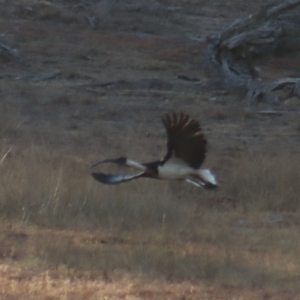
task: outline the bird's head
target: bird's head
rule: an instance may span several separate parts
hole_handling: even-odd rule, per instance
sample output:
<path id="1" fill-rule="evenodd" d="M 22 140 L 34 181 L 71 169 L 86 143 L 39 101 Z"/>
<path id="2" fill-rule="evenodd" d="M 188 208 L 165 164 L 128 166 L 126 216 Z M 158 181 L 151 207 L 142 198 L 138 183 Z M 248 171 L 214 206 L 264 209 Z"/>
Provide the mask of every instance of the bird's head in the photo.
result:
<path id="1" fill-rule="evenodd" d="M 126 157 L 120 157 L 116 159 L 107 159 L 96 163 L 91 166 L 90 168 L 94 168 L 96 166 L 100 164 L 107 163 L 114 163 L 120 165 L 126 165 L 127 159 Z"/>
<path id="2" fill-rule="evenodd" d="M 125 157 L 120 157 L 116 159 L 114 159 L 109 161 L 109 160 L 106 162 L 111 162 L 121 165 L 125 165 L 127 160 L 127 158 Z"/>

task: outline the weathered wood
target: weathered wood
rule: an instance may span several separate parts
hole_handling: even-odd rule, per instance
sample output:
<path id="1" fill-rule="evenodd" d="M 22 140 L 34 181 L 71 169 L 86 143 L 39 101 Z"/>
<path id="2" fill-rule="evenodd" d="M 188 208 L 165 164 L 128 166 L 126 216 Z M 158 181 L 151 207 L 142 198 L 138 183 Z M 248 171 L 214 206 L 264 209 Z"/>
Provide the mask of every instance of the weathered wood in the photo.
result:
<path id="1" fill-rule="evenodd" d="M 29 66 L 30 64 L 27 59 L 24 58 L 17 54 L 16 50 L 9 47 L 9 46 L 2 44 L 0 44 L 0 56 L 1 56 L 6 60 L 13 60 L 25 66 Z"/>
<path id="2" fill-rule="evenodd" d="M 246 98 L 246 102 L 249 104 L 255 104 L 258 102 L 278 102 L 278 97 L 276 97 L 276 92 L 280 91 L 281 93 L 286 94 L 282 96 L 283 99 L 287 99 L 294 96 L 300 96 L 299 92 L 300 82 L 300 78 L 283 78 L 273 82 L 264 82 L 260 79 L 253 80 L 249 85 L 248 92 Z"/>
<path id="3" fill-rule="evenodd" d="M 300 14 L 288 15 L 283 14 L 300 6 L 300 0 L 288 0 L 273 6 L 269 5 L 262 8 L 259 12 L 244 19 L 237 19 L 218 33 L 207 37 L 208 46 L 205 67 L 205 71 L 208 76 L 213 77 L 223 78 L 224 85 L 230 87 L 246 87 L 248 91 L 246 98 L 246 103 L 255 103 L 258 101 L 278 101 L 278 97 L 272 93 L 290 86 L 292 91 L 293 95 L 299 96 L 300 92 L 299 78 L 285 78 L 273 82 L 264 82 L 261 78 L 259 81 L 259 74 L 254 66 L 253 60 L 253 56 L 259 57 L 261 55 L 271 55 L 279 49 L 283 52 L 294 51 L 300 49 Z"/>

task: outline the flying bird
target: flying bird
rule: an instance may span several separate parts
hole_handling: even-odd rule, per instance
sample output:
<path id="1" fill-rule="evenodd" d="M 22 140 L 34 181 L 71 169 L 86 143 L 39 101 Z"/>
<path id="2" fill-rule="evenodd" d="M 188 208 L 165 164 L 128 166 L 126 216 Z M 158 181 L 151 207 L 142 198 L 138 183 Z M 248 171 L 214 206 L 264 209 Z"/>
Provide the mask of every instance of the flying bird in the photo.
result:
<path id="1" fill-rule="evenodd" d="M 140 173 L 133 175 L 124 175 L 118 174 L 116 175 L 100 173 L 92 173 L 91 175 L 98 181 L 105 184 L 117 184 L 130 181 L 139 178 L 169 179 L 178 180 L 184 180 L 199 187 L 211 190 L 217 188 L 217 182 L 214 175 L 207 169 L 200 168 L 205 159 L 207 142 L 201 130 L 199 123 L 187 114 L 182 113 L 178 114 L 175 113 L 172 115 L 167 114 L 162 117 L 162 121 L 167 133 L 167 152 L 163 159 L 148 163 L 138 163 L 125 157 L 121 157 L 114 159 L 107 159 L 96 163 L 90 167 L 105 163 L 112 163 L 124 166 L 132 167 L 141 171 Z"/>

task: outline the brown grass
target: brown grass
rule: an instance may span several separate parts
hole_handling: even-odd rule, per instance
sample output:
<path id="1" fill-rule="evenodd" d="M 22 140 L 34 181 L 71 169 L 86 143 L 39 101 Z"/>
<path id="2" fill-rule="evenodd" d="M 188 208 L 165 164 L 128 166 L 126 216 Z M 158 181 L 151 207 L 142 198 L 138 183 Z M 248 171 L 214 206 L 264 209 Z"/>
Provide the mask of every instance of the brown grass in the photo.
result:
<path id="1" fill-rule="evenodd" d="M 175 0 L 155 2 L 143 1 L 117 2 L 112 6 L 106 1 L 11 1 L 0 4 L 1 43 L 9 45 L 30 61 L 31 67 L 24 67 L 13 61 L 3 61 L 0 84 L 0 282 L 0 299 L 257 299 L 299 299 L 299 167 L 299 119 L 296 113 L 299 108 L 297 99 L 276 107 L 261 104 L 256 108 L 245 108 L 240 95 L 232 97 L 219 90 L 202 89 L 207 80 L 201 71 L 205 45 L 187 37 L 202 37 L 219 29 L 223 22 L 245 13 L 253 13 L 253 3 L 243 1 L 215 3 Z M 220 181 L 220 190 L 209 193 L 184 182 L 160 181 L 142 179 L 117 186 L 104 186 L 92 179 L 89 168 L 91 164 L 104 158 L 125 155 L 139 161 L 152 161 L 165 154 L 165 133 L 159 118 L 164 112 L 185 111 L 200 120 L 210 145 L 206 165 L 211 167 Z M 257 109 L 295 110 L 295 114 L 278 117 L 260 116 Z M 135 81 L 156 78 L 168 87 L 157 90 L 140 85 L 136 88 Z M 55 70 L 61 71 L 54 79 L 37 81 L 38 76 Z M 183 82 L 176 77 L 180 74 L 200 78 L 200 83 Z M 99 28 L 90 28 L 86 16 L 99 18 Z M 132 172 L 108 166 L 98 166 L 104 172 Z M 126 84 L 114 84 L 105 89 L 100 83 L 120 80 L 127 79 Z"/>
<path id="2" fill-rule="evenodd" d="M 31 98 L 32 89 L 20 84 L 13 93 L 25 98 L 46 118 L 54 112 L 61 127 L 59 132 L 53 123 L 51 130 L 29 126 L 21 110 L 16 113 L 10 105 L 3 106 L 6 112 L 1 124 L 3 138 L 0 156 L 0 214 L 2 221 L 0 256 L 3 263 L 3 278 L 0 285 L 4 293 L 18 297 L 21 291 L 31 299 L 64 296 L 71 299 L 76 294 L 78 298 L 127 297 L 164 299 L 168 294 L 173 299 L 185 297 L 197 300 L 213 288 L 212 299 L 220 294 L 225 299 L 230 299 L 232 290 L 248 299 L 265 296 L 257 291 L 263 290 L 266 295 L 276 300 L 277 295 L 297 295 L 299 290 L 298 275 L 299 271 L 298 254 L 300 245 L 298 241 L 299 223 L 299 169 L 296 163 L 299 159 L 299 154 L 279 146 L 273 150 L 246 149 L 234 140 L 226 141 L 226 146 L 231 145 L 230 149 L 221 150 L 220 142 L 209 153 L 207 165 L 214 168 L 220 181 L 220 191 L 210 193 L 183 182 L 173 182 L 141 180 L 118 186 L 104 186 L 94 181 L 89 175 L 89 165 L 107 156 L 116 156 L 123 153 L 139 160 L 151 160 L 164 153 L 164 138 L 158 120 L 149 124 L 148 114 L 142 114 L 137 121 L 133 119 L 122 128 L 118 127 L 119 114 L 116 103 L 104 111 L 99 111 L 89 127 L 90 139 L 97 139 L 91 150 L 82 145 L 86 133 L 84 124 L 78 122 L 86 112 L 86 98 L 78 97 L 75 92 L 64 93 L 64 98 L 59 98 L 59 92 L 41 88 L 43 102 L 39 101 L 38 94 Z M 248 126 L 249 119 L 239 117 L 239 124 L 233 122 L 238 112 L 222 111 L 227 118 L 217 121 L 231 123 L 214 132 L 230 134 L 230 129 L 239 130 L 240 126 Z M 217 122 L 212 109 L 206 120 Z M 93 106 L 104 99 L 109 102 L 109 97 L 94 98 Z M 272 215 L 281 215 L 283 220 L 272 222 Z M 4 103 L 20 101 L 13 97 L 8 97 Z M 108 136 L 111 132 L 119 138 L 113 140 Z M 249 122 L 259 122 L 255 114 Z M 64 138 L 71 144 L 65 147 Z M 73 109 L 80 104 L 81 110 Z M 176 101 L 184 99 L 182 94 Z M 265 134 L 262 127 L 259 134 Z"/>
<path id="3" fill-rule="evenodd" d="M 237 287 L 267 287 L 280 290 L 299 288 L 297 274 L 300 266 L 295 262 L 300 245 L 297 238 L 299 212 L 299 203 L 296 198 L 299 193 L 299 170 L 293 162 L 298 160 L 298 155 L 286 155 L 278 154 L 273 156 L 257 153 L 245 153 L 231 165 L 229 175 L 221 177 L 221 190 L 211 194 L 183 183 L 175 184 L 166 182 L 143 180 L 114 187 L 101 185 L 91 179 L 87 168 L 80 162 L 33 146 L 23 150 L 13 149 L 1 163 L 1 218 L 48 228 L 70 230 L 66 233 L 53 231 L 43 234 L 30 234 L 29 248 L 25 255 L 22 243 L 5 245 L 6 238 L 3 244 L 3 257 L 9 257 L 12 261 L 32 257 L 52 270 L 57 270 L 63 266 L 68 270 L 102 273 L 107 271 L 112 281 L 116 272 L 173 282 L 195 282 L 199 280 Z M 266 218 L 273 214 L 282 214 L 283 222 L 273 223 Z M 23 230 L 21 235 L 27 237 L 27 231 Z M 91 229 L 94 234 L 84 232 Z M 80 230 L 77 234 L 73 230 Z"/>

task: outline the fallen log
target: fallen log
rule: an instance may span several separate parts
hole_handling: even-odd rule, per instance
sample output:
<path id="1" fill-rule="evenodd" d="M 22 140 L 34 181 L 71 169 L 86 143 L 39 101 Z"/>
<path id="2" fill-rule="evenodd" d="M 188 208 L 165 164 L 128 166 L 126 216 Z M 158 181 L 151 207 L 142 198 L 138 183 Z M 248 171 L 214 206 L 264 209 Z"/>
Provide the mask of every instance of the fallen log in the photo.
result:
<path id="1" fill-rule="evenodd" d="M 254 58 L 266 56 L 270 56 L 279 51 L 288 55 L 292 51 L 300 51 L 300 14 L 296 12 L 292 14 L 287 14 L 287 12 L 297 9 L 300 5 L 300 0 L 288 0 L 281 3 L 263 7 L 258 13 L 251 15 L 244 19 L 238 19 L 222 29 L 219 33 L 213 35 L 207 36 L 208 47 L 204 70 L 209 77 L 217 77 L 222 79 L 225 86 L 229 87 L 232 92 L 232 87 L 245 87 L 247 91 L 245 100 L 249 104 L 253 104 L 260 101 L 269 102 L 278 102 L 278 97 L 276 94 L 279 90 L 290 89 L 286 96 L 300 96 L 300 78 L 286 78 L 278 79 L 273 82 L 267 79 L 261 77 L 254 64 Z"/>

